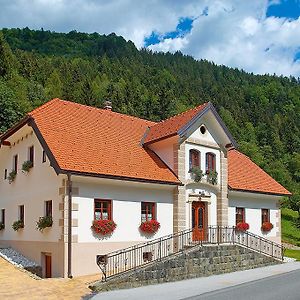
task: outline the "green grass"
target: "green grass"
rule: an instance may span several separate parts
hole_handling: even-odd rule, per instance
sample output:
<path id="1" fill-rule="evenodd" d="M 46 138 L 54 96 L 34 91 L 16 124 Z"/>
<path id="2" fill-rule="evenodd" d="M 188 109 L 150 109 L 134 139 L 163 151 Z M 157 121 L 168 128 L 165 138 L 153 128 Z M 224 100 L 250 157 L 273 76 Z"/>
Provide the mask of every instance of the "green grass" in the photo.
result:
<path id="1" fill-rule="evenodd" d="M 300 229 L 296 227 L 294 223 L 298 215 L 296 211 L 294 211 L 290 209 L 284 208 L 281 210 L 282 222 L 282 240 L 285 242 L 299 246 L 300 246 Z"/>
<path id="2" fill-rule="evenodd" d="M 284 256 L 287 256 L 288 257 L 297 259 L 297 261 L 300 261 L 300 250 L 298 250 L 286 249 L 284 252 Z"/>

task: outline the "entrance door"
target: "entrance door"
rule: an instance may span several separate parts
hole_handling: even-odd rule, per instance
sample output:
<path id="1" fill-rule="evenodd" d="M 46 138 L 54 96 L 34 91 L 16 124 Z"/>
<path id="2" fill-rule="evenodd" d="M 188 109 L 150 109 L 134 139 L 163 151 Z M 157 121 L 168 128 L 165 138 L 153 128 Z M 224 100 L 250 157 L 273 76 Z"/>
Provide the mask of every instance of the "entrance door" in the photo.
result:
<path id="1" fill-rule="evenodd" d="M 200 241 L 205 240 L 206 232 L 206 214 L 205 203 L 201 202 L 193 202 L 192 205 L 192 225 L 193 231 L 192 235 L 193 241 Z"/>
<path id="2" fill-rule="evenodd" d="M 51 278 L 52 276 L 52 269 L 51 256 L 49 255 L 45 255 L 45 277 L 47 278 Z"/>

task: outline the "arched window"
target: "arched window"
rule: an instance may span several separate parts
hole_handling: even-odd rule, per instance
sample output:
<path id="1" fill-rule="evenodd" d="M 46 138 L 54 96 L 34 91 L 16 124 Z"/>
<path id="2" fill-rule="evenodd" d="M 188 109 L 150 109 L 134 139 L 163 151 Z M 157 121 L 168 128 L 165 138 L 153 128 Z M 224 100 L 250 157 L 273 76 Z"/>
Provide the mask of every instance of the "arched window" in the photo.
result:
<path id="1" fill-rule="evenodd" d="M 194 149 L 191 149 L 189 153 L 189 170 L 190 170 L 194 167 L 200 167 L 200 152 Z"/>
<path id="2" fill-rule="evenodd" d="M 207 153 L 206 154 L 206 172 L 213 171 L 217 170 L 216 169 L 216 157 L 214 153 L 209 152 Z"/>

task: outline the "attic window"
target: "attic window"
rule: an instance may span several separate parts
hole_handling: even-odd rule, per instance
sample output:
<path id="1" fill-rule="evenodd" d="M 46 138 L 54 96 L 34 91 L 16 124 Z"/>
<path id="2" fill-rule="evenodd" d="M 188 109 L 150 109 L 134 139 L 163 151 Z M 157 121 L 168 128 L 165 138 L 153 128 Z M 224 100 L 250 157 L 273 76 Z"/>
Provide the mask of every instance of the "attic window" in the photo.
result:
<path id="1" fill-rule="evenodd" d="M 206 127 L 203 125 L 201 125 L 200 128 L 200 132 L 203 134 L 207 133 L 206 132 Z"/>

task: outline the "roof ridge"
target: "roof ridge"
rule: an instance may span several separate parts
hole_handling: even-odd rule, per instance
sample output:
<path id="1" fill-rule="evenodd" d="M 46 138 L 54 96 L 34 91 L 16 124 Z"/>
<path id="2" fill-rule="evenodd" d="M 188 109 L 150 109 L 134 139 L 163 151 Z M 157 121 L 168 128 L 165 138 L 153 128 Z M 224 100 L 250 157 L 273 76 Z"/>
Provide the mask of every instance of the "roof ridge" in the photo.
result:
<path id="1" fill-rule="evenodd" d="M 91 109 L 97 111 L 103 111 L 118 115 L 123 116 L 127 118 L 130 118 L 139 120 L 150 123 L 154 123 L 155 124 L 149 126 L 152 126 L 158 123 L 155 122 L 150 120 L 149 120 L 141 118 L 134 116 L 121 113 L 104 109 L 79 103 L 67 100 L 65 100 L 58 98 L 54 98 L 45 103 L 41 106 L 28 113 L 30 115 L 31 115 L 47 107 L 53 103 L 56 102 L 60 102 L 76 106 L 82 107 L 86 109 Z M 148 126 L 150 125 L 148 124 L 147 124 Z"/>
<path id="2" fill-rule="evenodd" d="M 184 111 L 175 115 L 161 121 L 153 125 L 153 126 L 162 124 L 167 121 L 171 120 L 177 117 L 190 112 L 193 110 L 196 110 L 202 106 L 206 106 L 209 102 L 204 102 L 204 103 L 197 106 L 189 109 L 189 110 Z"/>

